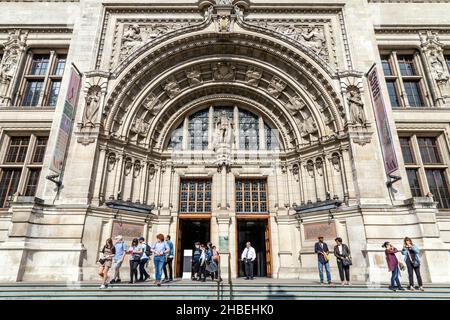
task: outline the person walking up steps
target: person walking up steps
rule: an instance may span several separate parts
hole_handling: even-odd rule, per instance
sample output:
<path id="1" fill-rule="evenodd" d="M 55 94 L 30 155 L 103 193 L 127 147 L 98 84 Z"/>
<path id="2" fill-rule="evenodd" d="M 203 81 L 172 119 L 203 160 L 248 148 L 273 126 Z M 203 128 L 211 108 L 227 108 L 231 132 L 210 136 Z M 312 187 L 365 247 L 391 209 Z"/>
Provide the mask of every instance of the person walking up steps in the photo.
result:
<path id="1" fill-rule="evenodd" d="M 137 271 L 141 258 L 143 252 L 142 251 L 142 247 L 140 246 L 137 238 L 134 238 L 128 251 L 130 255 L 129 261 L 130 265 L 130 279 L 129 283 L 131 284 L 137 282 L 138 278 L 138 271 Z M 133 280 L 134 277 L 134 282 Z"/>
<path id="2" fill-rule="evenodd" d="M 116 242 L 114 246 L 115 250 L 115 254 L 113 258 L 114 277 L 111 281 L 110 284 L 119 283 L 121 282 L 120 273 L 120 269 L 124 260 L 127 251 L 125 242 L 123 240 L 123 236 L 119 235 L 115 237 Z"/>
<path id="3" fill-rule="evenodd" d="M 99 274 L 102 279 L 102 284 L 99 288 L 103 289 L 107 287 L 107 284 L 108 272 L 112 265 L 112 261 L 114 256 L 115 256 L 115 248 L 113 245 L 112 239 L 110 238 L 106 240 L 106 243 L 102 249 L 102 258 L 98 261 L 101 265 L 99 269 Z"/>
<path id="4" fill-rule="evenodd" d="M 142 251 L 142 253 L 139 264 L 139 281 L 145 282 L 149 277 L 149 275 L 146 271 L 145 268 L 148 261 L 151 250 L 150 246 L 146 243 L 145 244 L 145 240 L 144 236 L 139 238 L 139 243 L 141 247 Z"/>

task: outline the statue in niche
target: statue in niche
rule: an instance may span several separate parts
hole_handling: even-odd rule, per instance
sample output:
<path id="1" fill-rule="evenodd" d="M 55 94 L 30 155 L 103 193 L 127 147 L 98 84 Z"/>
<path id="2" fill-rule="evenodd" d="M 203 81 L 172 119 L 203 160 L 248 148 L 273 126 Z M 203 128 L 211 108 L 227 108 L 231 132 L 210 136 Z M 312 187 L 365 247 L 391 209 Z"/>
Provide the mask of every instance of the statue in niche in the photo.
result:
<path id="1" fill-rule="evenodd" d="M 286 87 L 288 85 L 279 78 L 275 76 L 274 76 L 269 84 L 268 88 L 267 89 L 270 95 L 271 95 L 277 99 L 284 90 Z"/>
<path id="2" fill-rule="evenodd" d="M 225 111 L 222 111 L 215 124 L 215 145 L 223 143 L 230 144 L 232 139 L 232 122 L 228 117 Z"/>
<path id="3" fill-rule="evenodd" d="M 364 112 L 364 105 L 361 99 L 360 91 L 356 88 L 350 88 L 347 92 L 347 99 L 352 120 L 353 123 L 356 124 L 364 126 L 366 123 L 366 118 Z"/>
<path id="4" fill-rule="evenodd" d="M 218 23 L 219 28 L 219 32 L 229 32 L 231 24 L 230 17 L 225 15 L 221 15 L 219 19 L 219 25 Z"/>
<path id="5" fill-rule="evenodd" d="M 200 70 L 196 69 L 192 69 L 194 70 L 188 71 L 186 72 L 186 76 L 188 80 L 190 86 L 192 86 L 197 85 L 202 83 L 201 73 Z"/>
<path id="6" fill-rule="evenodd" d="M 435 79 L 438 81 L 444 80 L 445 81 L 449 77 L 445 74 L 445 70 L 444 68 L 446 63 L 445 62 L 440 54 L 439 54 L 434 50 L 433 49 L 430 53 L 429 58 L 430 65 L 432 69 L 432 71 L 435 75 Z"/>
<path id="7" fill-rule="evenodd" d="M 258 87 L 259 83 L 260 80 L 262 76 L 262 71 L 260 70 L 254 69 L 250 68 L 252 69 L 248 69 L 246 73 L 246 80 L 251 86 Z"/>
<path id="8" fill-rule="evenodd" d="M 89 88 L 85 101 L 86 101 L 84 118 L 83 122 L 83 126 L 89 126 L 93 127 L 95 119 L 94 118 L 99 108 L 101 96 L 101 88 L 97 86 L 92 86 L 94 87 Z"/>
<path id="9" fill-rule="evenodd" d="M 122 56 L 126 56 L 130 54 L 137 46 L 141 45 L 143 41 L 140 28 L 138 24 L 132 24 L 134 25 L 129 25 L 127 30 L 124 33 L 122 39 L 122 43 L 121 54 Z"/>
<path id="10" fill-rule="evenodd" d="M 235 79 L 235 67 L 229 63 L 225 63 L 219 62 L 213 69 L 213 75 L 215 80 L 226 81 L 231 81 Z"/>

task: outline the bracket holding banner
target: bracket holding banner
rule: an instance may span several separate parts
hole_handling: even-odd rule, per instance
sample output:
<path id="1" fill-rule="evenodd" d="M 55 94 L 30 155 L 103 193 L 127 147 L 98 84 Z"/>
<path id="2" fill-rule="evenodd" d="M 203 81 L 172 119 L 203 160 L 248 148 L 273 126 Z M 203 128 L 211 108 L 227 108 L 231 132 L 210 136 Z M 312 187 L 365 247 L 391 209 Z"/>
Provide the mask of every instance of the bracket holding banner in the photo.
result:
<path id="1" fill-rule="evenodd" d="M 392 188 L 392 185 L 396 182 L 402 179 L 401 178 L 400 176 L 396 176 L 391 174 L 388 174 L 388 176 L 390 179 L 386 184 L 388 188 Z"/>
<path id="2" fill-rule="evenodd" d="M 45 176 L 47 177 L 45 178 L 51 181 L 57 185 L 58 189 L 61 187 L 62 183 L 62 181 L 58 180 L 54 180 L 60 176 L 59 174 L 55 174 L 51 175 Z"/>

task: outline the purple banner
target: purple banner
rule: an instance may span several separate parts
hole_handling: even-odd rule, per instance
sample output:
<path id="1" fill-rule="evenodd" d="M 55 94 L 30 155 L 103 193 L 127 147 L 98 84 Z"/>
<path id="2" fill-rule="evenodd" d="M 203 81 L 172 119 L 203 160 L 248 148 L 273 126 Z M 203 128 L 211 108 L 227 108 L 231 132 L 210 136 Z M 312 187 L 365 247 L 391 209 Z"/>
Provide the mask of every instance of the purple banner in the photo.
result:
<path id="1" fill-rule="evenodd" d="M 368 76 L 369 88 L 370 90 L 375 117 L 384 163 L 387 174 L 390 174 L 398 169 L 398 163 L 393 143 L 384 101 L 378 76 L 376 65 L 369 71 Z"/>

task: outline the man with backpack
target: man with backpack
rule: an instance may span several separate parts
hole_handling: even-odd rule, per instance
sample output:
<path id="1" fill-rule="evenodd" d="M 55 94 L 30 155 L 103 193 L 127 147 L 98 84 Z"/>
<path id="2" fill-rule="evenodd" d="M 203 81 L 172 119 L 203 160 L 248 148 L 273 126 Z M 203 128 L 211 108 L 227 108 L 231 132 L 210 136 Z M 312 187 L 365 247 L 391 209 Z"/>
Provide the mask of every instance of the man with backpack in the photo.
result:
<path id="1" fill-rule="evenodd" d="M 140 259 L 139 266 L 139 275 L 140 273 L 139 281 L 144 281 L 144 282 L 149 278 L 149 274 L 146 272 L 145 267 L 148 261 L 151 254 L 151 248 L 148 244 L 144 242 L 145 238 L 144 237 L 140 237 L 139 239 L 139 243 L 142 249 L 142 255 Z"/>

